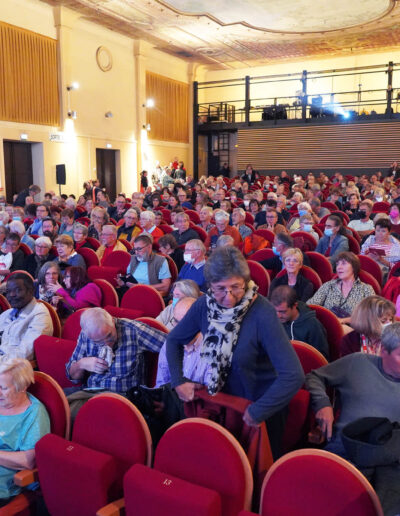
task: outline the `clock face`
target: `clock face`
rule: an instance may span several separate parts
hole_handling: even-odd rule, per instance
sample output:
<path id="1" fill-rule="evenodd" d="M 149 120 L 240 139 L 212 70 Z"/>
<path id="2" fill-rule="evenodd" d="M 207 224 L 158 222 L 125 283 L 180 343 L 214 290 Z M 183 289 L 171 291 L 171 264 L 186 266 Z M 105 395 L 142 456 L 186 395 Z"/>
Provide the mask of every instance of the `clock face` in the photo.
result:
<path id="1" fill-rule="evenodd" d="M 106 47 L 102 46 L 101 46 L 97 48 L 96 53 L 96 60 L 97 64 L 102 71 L 105 72 L 110 71 L 112 68 L 113 62 L 111 53 Z"/>

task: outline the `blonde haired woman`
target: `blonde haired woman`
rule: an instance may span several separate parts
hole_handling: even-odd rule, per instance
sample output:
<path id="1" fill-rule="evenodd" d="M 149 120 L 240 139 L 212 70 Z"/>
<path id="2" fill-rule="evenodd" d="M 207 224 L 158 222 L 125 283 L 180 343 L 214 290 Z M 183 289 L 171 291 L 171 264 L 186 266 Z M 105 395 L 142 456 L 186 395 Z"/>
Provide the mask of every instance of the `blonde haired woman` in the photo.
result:
<path id="1" fill-rule="evenodd" d="M 293 288 L 296 292 L 298 300 L 306 302 L 314 293 L 314 287 L 311 281 L 310 281 L 303 276 L 300 271 L 303 264 L 303 255 L 299 248 L 289 248 L 282 254 L 282 260 L 286 271 L 283 276 L 275 278 L 271 283 L 269 295 L 270 296 L 275 288 L 282 285 L 287 285 Z"/>
<path id="2" fill-rule="evenodd" d="M 354 329 L 342 338 L 340 345 L 341 356 L 357 352 L 380 355 L 381 345 L 381 334 L 386 326 L 393 323 L 396 311 L 395 306 L 392 302 L 379 296 L 373 295 L 364 299 L 357 305 L 352 314 L 350 320 L 350 326 Z"/>

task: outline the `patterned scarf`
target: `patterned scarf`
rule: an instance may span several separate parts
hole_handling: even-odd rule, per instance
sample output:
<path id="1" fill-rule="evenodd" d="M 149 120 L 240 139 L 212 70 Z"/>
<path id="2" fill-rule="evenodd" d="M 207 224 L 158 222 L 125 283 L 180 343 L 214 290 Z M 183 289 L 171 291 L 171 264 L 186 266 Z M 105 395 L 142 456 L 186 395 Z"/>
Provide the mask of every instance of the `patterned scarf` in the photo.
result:
<path id="1" fill-rule="evenodd" d="M 232 308 L 224 308 L 217 304 L 211 290 L 208 291 L 206 296 L 208 312 L 208 328 L 207 332 L 204 336 L 202 350 L 200 354 L 201 358 L 207 361 L 210 365 L 211 372 L 207 386 L 208 393 L 212 395 L 220 391 L 224 385 L 231 368 L 232 359 L 232 355 L 237 342 L 241 323 L 255 298 L 258 288 L 253 281 L 250 281 L 247 289 L 239 304 Z"/>

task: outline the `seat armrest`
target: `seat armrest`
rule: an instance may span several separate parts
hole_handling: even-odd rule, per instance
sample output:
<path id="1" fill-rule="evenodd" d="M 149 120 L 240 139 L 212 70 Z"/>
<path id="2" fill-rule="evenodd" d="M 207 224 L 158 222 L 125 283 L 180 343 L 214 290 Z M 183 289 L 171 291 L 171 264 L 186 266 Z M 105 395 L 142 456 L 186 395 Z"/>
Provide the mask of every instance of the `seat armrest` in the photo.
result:
<path id="1" fill-rule="evenodd" d="M 124 498 L 122 498 L 112 502 L 101 508 L 96 512 L 96 516 L 124 516 L 125 514 L 125 503 Z"/>
<path id="2" fill-rule="evenodd" d="M 34 482 L 38 481 L 38 472 L 37 468 L 33 469 L 28 469 L 22 470 L 18 472 L 15 474 L 13 479 L 15 484 L 19 486 L 20 487 L 25 487 L 29 485 Z"/>

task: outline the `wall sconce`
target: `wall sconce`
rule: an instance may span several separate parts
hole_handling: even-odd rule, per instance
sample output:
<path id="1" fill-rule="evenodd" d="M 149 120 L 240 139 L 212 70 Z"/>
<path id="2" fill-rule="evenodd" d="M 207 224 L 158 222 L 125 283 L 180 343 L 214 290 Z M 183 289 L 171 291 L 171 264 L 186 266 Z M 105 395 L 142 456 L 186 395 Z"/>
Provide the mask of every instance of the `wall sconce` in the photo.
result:
<path id="1" fill-rule="evenodd" d="M 105 117 L 107 118 L 111 118 L 113 117 L 113 113 L 110 111 L 109 111 L 105 113 Z"/>
<path id="2" fill-rule="evenodd" d="M 66 87 L 67 91 L 75 90 L 79 89 L 79 84 L 78 82 L 75 82 L 71 83 L 71 85 L 67 85 Z"/>
<path id="3" fill-rule="evenodd" d="M 20 140 L 24 141 L 28 140 L 28 134 L 26 133 L 21 133 L 20 136 Z"/>
<path id="4" fill-rule="evenodd" d="M 150 98 L 148 99 L 147 99 L 145 104 L 142 104 L 142 107 L 149 108 L 153 108 L 155 105 L 154 99 Z"/>
<path id="5" fill-rule="evenodd" d="M 110 143 L 106 143 L 106 147 L 107 149 L 111 149 L 112 148 L 112 144 Z"/>
<path id="6" fill-rule="evenodd" d="M 143 124 L 142 128 L 147 131 L 149 131 L 147 132 L 151 131 L 151 126 L 149 122 L 147 125 Z"/>
<path id="7" fill-rule="evenodd" d="M 77 119 L 77 111 L 72 110 L 71 112 L 71 110 L 67 112 L 68 116 L 68 117 L 73 119 L 73 120 Z"/>

